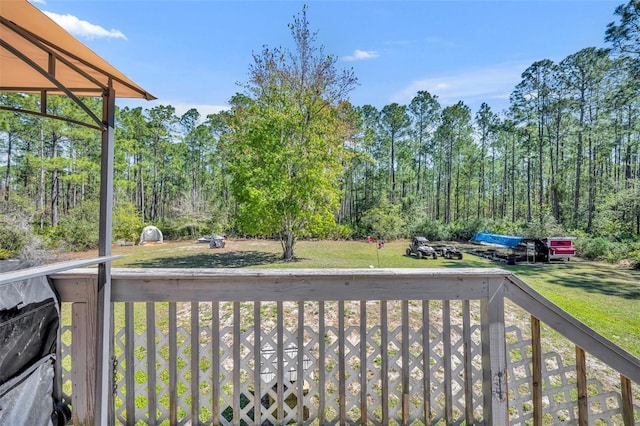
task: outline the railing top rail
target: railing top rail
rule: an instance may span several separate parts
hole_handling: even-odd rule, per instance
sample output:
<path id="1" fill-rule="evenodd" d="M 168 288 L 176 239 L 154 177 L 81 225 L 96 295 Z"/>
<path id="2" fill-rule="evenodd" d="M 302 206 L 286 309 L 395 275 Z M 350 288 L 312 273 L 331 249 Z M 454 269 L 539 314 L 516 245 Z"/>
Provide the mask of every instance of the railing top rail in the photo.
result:
<path id="1" fill-rule="evenodd" d="M 417 300 L 486 299 L 490 297 L 490 288 L 499 286 L 510 273 L 500 269 L 478 268 L 448 269 L 281 269 L 125 269 L 113 268 L 112 273 L 112 302 L 171 301 L 291 301 L 314 300 Z M 60 282 L 69 279 L 75 279 L 83 275 L 89 278 L 95 271 L 73 270 L 54 276 Z"/>
<path id="2" fill-rule="evenodd" d="M 254 278 L 261 280 L 265 278 L 286 276 L 297 277 L 348 277 L 352 276 L 363 277 L 420 277 L 431 278 L 455 276 L 476 278 L 481 277 L 504 277 L 513 274 L 509 271 L 498 268 L 346 268 L 324 269 L 311 269 L 271 268 L 267 269 L 227 268 L 112 268 L 112 277 L 119 279 L 157 279 L 162 276 L 171 279 L 187 278 L 208 280 L 220 278 L 220 279 L 239 278 L 243 279 Z M 81 274 L 96 274 L 94 270 L 79 269 L 66 271 L 75 276 Z M 56 275 L 62 277 L 66 275 L 62 273 Z"/>
<path id="3" fill-rule="evenodd" d="M 113 256 L 104 256 L 93 258 L 74 260 L 42 265 L 14 271 L 0 273 L 0 285 L 42 276 L 54 274 L 59 272 L 107 262 L 124 257 L 121 255 L 117 255 Z"/>

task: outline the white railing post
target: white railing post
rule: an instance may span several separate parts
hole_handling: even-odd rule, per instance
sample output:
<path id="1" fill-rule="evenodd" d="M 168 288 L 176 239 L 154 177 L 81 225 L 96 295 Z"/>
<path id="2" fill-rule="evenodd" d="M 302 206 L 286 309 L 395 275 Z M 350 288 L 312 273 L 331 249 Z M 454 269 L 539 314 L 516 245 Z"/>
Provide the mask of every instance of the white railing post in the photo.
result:
<path id="1" fill-rule="evenodd" d="M 488 279 L 489 299 L 481 301 L 481 328 L 483 383 L 483 416 L 487 426 L 500 426 L 508 424 L 507 373 L 507 361 L 505 337 L 504 308 L 504 289 L 503 280 L 497 279 Z"/>

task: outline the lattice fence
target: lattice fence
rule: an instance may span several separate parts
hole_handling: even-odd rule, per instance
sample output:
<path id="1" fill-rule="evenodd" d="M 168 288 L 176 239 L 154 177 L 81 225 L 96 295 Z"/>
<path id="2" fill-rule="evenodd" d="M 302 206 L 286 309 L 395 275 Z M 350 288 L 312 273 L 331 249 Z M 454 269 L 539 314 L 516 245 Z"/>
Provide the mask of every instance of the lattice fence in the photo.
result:
<path id="1" fill-rule="evenodd" d="M 482 422 L 482 376 L 479 302 L 302 302 L 210 303 L 116 304 L 116 319 L 128 315 L 124 324 L 115 324 L 115 417 L 118 424 L 241 425 L 275 425 L 301 422 L 305 424 L 355 424 L 390 425 L 465 424 Z M 543 420 L 545 424 L 577 424 L 575 358 L 571 357 L 571 345 L 567 343 L 568 351 L 545 348 L 543 359 Z M 532 402 L 531 343 L 529 332 L 512 325 L 507 328 L 507 340 L 510 424 L 533 424 Z M 590 377 L 588 382 L 590 425 L 622 425 L 620 387 Z M 63 388 L 68 397 L 72 389 L 69 326 L 63 332 Z M 615 375 L 591 359 L 589 365 L 594 373 Z M 635 402 L 640 399 L 640 391 L 634 383 Z M 640 420 L 640 409 L 635 405 L 635 418 Z"/>

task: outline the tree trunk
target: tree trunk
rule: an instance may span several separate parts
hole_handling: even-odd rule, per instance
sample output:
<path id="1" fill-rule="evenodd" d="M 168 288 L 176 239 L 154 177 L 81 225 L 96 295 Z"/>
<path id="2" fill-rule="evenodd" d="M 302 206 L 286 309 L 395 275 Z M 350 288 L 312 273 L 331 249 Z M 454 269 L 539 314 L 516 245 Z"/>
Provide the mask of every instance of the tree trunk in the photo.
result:
<path id="1" fill-rule="evenodd" d="M 7 136 L 8 142 L 6 168 L 5 178 L 4 197 L 5 204 L 8 206 L 9 201 L 10 179 L 10 170 L 11 164 L 12 146 L 13 136 L 12 132 L 8 132 L 8 138 Z"/>
<path id="2" fill-rule="evenodd" d="M 58 187 L 59 183 L 58 178 L 58 170 L 55 166 L 52 171 L 51 182 L 51 192 L 50 190 L 51 197 L 50 201 L 51 213 L 51 224 L 54 228 L 58 223 L 58 201 L 59 203 L 58 195 L 59 191 Z M 52 150 L 51 157 L 54 162 L 57 157 L 58 143 L 57 138 L 57 134 L 54 132 L 52 135 Z"/>
<path id="3" fill-rule="evenodd" d="M 290 261 L 294 259 L 294 251 L 295 237 L 292 231 L 288 231 L 285 235 L 284 241 L 282 242 L 283 246 L 283 260 Z"/>

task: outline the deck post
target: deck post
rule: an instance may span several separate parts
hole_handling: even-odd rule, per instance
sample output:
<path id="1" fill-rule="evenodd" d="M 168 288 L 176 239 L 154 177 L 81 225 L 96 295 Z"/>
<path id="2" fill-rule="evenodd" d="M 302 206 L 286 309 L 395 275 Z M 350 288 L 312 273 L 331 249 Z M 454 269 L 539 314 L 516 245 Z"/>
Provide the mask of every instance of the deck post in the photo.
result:
<path id="1" fill-rule="evenodd" d="M 483 415 L 487 426 L 498 426 L 508 424 L 507 383 L 507 362 L 505 338 L 504 305 L 504 289 L 503 280 L 487 279 L 489 299 L 481 301 L 481 330 L 482 352 L 483 388 Z"/>

